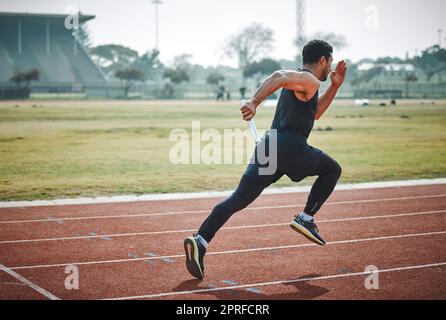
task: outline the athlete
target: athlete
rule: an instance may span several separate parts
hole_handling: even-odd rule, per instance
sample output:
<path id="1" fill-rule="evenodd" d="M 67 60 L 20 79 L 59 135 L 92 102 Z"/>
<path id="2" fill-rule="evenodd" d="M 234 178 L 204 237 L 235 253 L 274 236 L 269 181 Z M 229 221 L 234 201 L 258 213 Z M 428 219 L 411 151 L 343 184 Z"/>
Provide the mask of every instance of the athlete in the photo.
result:
<path id="1" fill-rule="evenodd" d="M 330 105 L 344 81 L 347 68 L 344 60 L 338 63 L 335 70 L 331 70 L 333 48 L 327 42 L 315 39 L 304 46 L 302 53 L 304 69 L 295 70 L 284 70 L 276 71 L 265 79 L 260 85 L 252 99 L 247 101 L 241 108 L 242 118 L 247 121 L 255 116 L 257 107 L 269 96 L 282 87 L 271 129 L 276 129 L 277 157 L 277 168 L 275 173 L 268 175 L 260 174 L 258 169 L 262 167 L 257 158 L 248 165 L 242 177 L 236 190 L 225 200 L 215 206 L 196 234 L 184 240 L 184 247 L 186 255 L 186 266 L 191 275 L 199 279 L 204 278 L 204 258 L 208 245 L 218 231 L 234 213 L 244 208 L 254 201 L 266 187 L 280 179 L 284 175 L 288 176 L 293 182 L 298 182 L 309 176 L 318 176 L 310 191 L 305 208 L 290 224 L 293 229 L 318 245 L 324 245 L 325 242 L 319 233 L 314 220 L 314 216 L 331 194 L 341 174 L 341 167 L 335 160 L 320 150 L 307 144 L 307 140 L 316 120 L 320 119 Z M 318 93 L 321 81 L 326 81 L 330 76 L 331 84 L 324 94 L 318 97 Z M 270 142 L 271 135 L 269 130 L 262 139 L 266 149 Z"/>

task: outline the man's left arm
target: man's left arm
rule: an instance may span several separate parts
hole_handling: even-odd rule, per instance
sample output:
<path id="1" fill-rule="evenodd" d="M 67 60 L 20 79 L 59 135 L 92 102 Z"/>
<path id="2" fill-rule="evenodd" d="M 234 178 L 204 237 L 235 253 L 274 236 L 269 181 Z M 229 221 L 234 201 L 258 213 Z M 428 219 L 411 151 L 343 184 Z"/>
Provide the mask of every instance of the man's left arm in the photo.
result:
<path id="1" fill-rule="evenodd" d="M 318 104 L 316 109 L 316 113 L 315 117 L 318 121 L 328 108 L 335 97 L 339 88 L 343 84 L 345 77 L 347 67 L 343 59 L 337 65 L 335 71 L 331 72 L 330 76 L 331 84 L 324 94 L 319 97 Z"/>

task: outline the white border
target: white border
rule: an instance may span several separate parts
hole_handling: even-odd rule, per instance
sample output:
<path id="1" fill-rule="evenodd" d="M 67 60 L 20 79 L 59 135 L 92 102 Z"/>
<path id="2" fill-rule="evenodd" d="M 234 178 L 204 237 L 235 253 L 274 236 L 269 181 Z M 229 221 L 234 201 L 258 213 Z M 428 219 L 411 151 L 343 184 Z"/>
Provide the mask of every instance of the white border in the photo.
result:
<path id="1" fill-rule="evenodd" d="M 122 195 L 106 197 L 80 198 L 59 199 L 51 200 L 17 201 L 0 202 L 0 208 L 28 207 L 45 206 L 93 204 L 99 204 L 123 202 L 154 201 L 165 200 L 179 200 L 205 198 L 225 197 L 231 194 L 233 190 L 229 191 L 223 191 L 188 193 L 155 194 L 135 195 Z M 340 184 L 336 186 L 335 191 L 344 190 L 353 190 L 378 188 L 399 187 L 410 186 L 433 185 L 446 184 L 446 178 L 438 178 L 436 179 L 426 179 L 412 180 L 390 181 L 363 183 L 345 184 Z M 276 194 L 299 193 L 309 192 L 312 186 L 297 186 L 299 187 L 268 188 L 261 194 Z"/>

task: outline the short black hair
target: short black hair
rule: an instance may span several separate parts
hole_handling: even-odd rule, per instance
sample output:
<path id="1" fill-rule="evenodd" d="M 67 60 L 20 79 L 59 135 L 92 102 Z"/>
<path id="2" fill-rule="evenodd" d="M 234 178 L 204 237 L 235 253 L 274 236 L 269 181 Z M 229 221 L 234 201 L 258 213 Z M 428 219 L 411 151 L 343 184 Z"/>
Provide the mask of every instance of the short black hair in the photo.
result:
<path id="1" fill-rule="evenodd" d="M 305 45 L 302 51 L 303 64 L 310 64 L 317 63 L 320 59 L 320 58 L 324 56 L 328 59 L 332 56 L 333 48 L 330 44 L 325 41 L 321 40 L 312 40 Z"/>

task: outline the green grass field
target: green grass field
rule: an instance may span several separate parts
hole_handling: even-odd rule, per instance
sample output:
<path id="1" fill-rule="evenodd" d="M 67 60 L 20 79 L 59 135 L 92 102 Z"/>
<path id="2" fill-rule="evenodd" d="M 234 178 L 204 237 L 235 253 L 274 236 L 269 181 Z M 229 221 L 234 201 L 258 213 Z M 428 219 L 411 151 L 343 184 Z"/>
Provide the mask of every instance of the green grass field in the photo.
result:
<path id="1" fill-rule="evenodd" d="M 169 160 L 169 149 L 176 143 L 168 141 L 171 129 L 180 128 L 190 130 L 192 121 L 200 120 L 202 129 L 215 128 L 221 132 L 226 128 L 246 128 L 246 123 L 240 119 L 238 102 L 218 103 L 211 101 L 58 101 L 31 100 L 27 101 L 0 101 L 0 200 L 24 200 L 87 196 L 198 191 L 205 190 L 227 190 L 235 187 L 246 165 L 172 165 Z M 339 100 L 335 103 L 315 126 L 309 142 L 337 159 L 344 169 L 340 183 L 442 177 L 446 177 L 446 101 L 437 101 L 433 104 L 416 101 L 401 102 L 395 107 L 357 107 L 350 101 Z M 270 127 L 275 108 L 260 108 L 256 117 L 258 129 Z M 276 185 L 281 186 L 296 185 L 284 176 Z M 310 184 L 315 178 L 308 178 L 298 185 Z M 328 127 L 332 127 L 332 131 L 320 130 Z"/>

